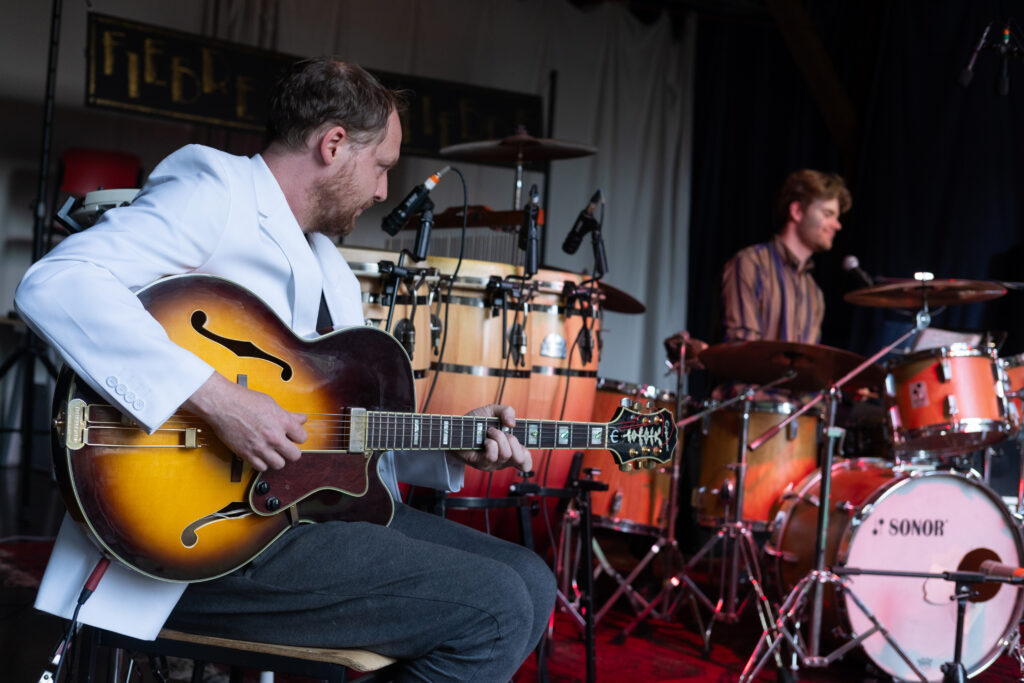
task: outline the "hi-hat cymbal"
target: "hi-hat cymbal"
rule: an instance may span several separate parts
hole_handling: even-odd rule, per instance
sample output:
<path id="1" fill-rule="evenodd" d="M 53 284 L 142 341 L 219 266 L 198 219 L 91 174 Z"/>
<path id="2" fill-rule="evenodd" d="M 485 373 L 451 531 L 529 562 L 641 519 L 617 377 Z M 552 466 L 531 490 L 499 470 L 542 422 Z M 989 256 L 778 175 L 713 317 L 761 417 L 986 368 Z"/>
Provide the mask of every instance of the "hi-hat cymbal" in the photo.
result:
<path id="1" fill-rule="evenodd" d="M 856 290 L 845 294 L 844 300 L 855 305 L 874 307 L 920 309 L 925 299 L 930 307 L 935 307 L 980 302 L 997 298 L 1006 294 L 1007 290 L 997 282 L 955 279 L 930 280 L 922 281 L 909 279 L 889 282 Z"/>
<path id="2" fill-rule="evenodd" d="M 820 391 L 844 376 L 865 360 L 863 356 L 844 350 L 822 345 L 814 345 L 791 342 L 758 340 L 752 341 L 728 342 L 709 347 L 700 354 L 699 359 L 708 371 L 721 377 L 756 384 L 764 384 L 779 378 L 791 369 L 797 376 L 778 388 L 800 391 Z M 848 391 L 881 386 L 885 372 L 876 364 L 871 364 L 843 386 Z"/>
<path id="3" fill-rule="evenodd" d="M 520 128 L 515 134 L 506 138 L 471 142 L 444 147 L 439 152 L 442 157 L 466 161 L 508 164 L 512 165 L 535 161 L 547 161 L 573 158 L 596 154 L 597 148 L 588 145 L 550 138 L 537 138 L 528 134 L 525 129 Z"/>

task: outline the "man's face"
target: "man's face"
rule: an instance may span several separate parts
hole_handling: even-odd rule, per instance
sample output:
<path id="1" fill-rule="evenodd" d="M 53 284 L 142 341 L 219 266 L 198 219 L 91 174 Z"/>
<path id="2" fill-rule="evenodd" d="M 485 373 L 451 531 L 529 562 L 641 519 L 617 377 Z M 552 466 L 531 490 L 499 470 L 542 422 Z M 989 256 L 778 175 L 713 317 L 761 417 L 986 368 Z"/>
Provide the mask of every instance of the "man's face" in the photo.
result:
<path id="1" fill-rule="evenodd" d="M 312 188 L 314 212 L 309 230 L 334 237 L 348 235 L 354 229 L 356 218 L 374 203 L 384 201 L 387 196 L 387 173 L 398 161 L 402 137 L 400 121 L 397 112 L 392 112 L 388 119 L 383 139 L 358 146 L 347 139 L 343 144 L 343 149 L 336 163 L 337 169 L 334 174 L 317 182 Z"/>
<path id="2" fill-rule="evenodd" d="M 842 229 L 839 219 L 839 198 L 813 200 L 807 207 L 798 210 L 794 215 L 797 219 L 797 236 L 801 243 L 813 252 L 821 252 L 831 249 L 835 233 Z"/>

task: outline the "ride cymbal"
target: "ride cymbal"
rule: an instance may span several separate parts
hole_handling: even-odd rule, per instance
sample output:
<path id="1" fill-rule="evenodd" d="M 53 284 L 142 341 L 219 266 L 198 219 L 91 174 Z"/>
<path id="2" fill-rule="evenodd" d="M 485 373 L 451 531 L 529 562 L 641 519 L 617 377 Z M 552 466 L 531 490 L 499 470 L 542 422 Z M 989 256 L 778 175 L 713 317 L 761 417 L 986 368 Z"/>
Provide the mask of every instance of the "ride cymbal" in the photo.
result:
<path id="1" fill-rule="evenodd" d="M 1001 297 L 1007 293 L 1007 289 L 995 282 L 957 279 L 925 280 L 908 279 L 889 282 L 852 291 L 844 295 L 844 300 L 855 305 L 874 307 L 919 309 L 926 300 L 930 307 L 934 307 L 981 302 Z"/>

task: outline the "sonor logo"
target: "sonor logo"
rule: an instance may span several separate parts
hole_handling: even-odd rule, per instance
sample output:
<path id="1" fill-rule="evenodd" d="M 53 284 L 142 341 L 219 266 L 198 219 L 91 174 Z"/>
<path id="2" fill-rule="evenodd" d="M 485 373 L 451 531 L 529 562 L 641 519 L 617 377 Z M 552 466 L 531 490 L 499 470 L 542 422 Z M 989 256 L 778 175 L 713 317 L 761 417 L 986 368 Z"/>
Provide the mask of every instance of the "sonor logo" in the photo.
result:
<path id="1" fill-rule="evenodd" d="M 942 519 L 925 519 L 897 518 L 888 520 L 887 532 L 891 536 L 923 536 L 927 537 L 936 536 L 944 536 L 945 530 L 945 524 L 949 521 Z"/>

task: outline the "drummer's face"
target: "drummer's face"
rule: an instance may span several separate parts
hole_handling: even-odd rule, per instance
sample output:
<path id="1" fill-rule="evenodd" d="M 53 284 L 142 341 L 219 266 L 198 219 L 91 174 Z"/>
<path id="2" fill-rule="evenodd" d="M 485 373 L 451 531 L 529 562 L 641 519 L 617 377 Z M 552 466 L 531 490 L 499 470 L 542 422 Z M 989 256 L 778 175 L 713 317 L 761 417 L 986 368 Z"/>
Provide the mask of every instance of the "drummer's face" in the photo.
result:
<path id="1" fill-rule="evenodd" d="M 842 229 L 839 217 L 839 203 L 838 198 L 813 200 L 807 207 L 802 209 L 797 224 L 797 235 L 801 242 L 813 252 L 819 252 L 831 249 L 835 233 Z"/>

